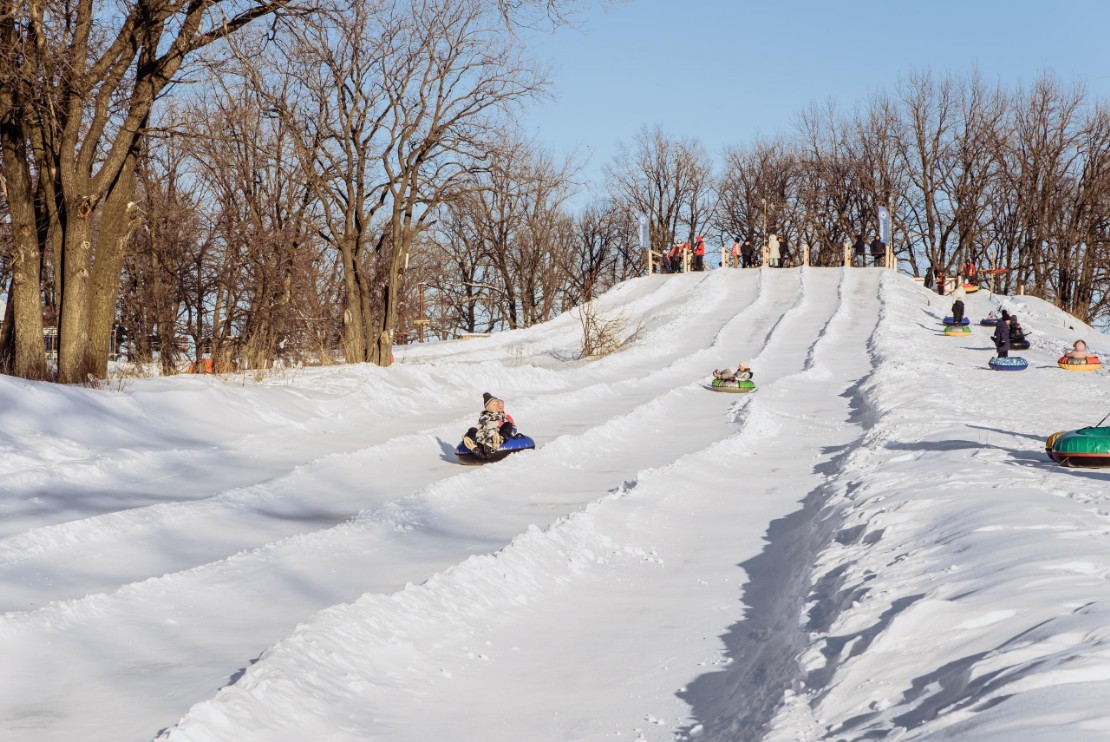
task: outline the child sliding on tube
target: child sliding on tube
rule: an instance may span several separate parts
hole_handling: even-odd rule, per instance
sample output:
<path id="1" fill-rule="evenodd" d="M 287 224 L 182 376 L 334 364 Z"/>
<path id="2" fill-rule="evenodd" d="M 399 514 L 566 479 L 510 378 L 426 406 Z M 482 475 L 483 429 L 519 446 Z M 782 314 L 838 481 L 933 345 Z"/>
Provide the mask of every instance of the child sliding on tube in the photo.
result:
<path id="1" fill-rule="evenodd" d="M 505 412 L 504 402 L 487 392 L 483 394 L 484 410 L 480 415 L 477 426 L 469 429 L 463 438 L 463 445 L 480 458 L 487 458 L 499 449 L 503 442 L 517 433 L 512 417 Z"/>
<path id="2" fill-rule="evenodd" d="M 1065 353 L 1065 357 L 1071 362 L 1075 362 L 1086 363 L 1089 355 L 1088 348 L 1084 340 L 1080 339 L 1075 341 L 1071 350 Z"/>
<path id="3" fill-rule="evenodd" d="M 742 380 L 751 380 L 753 377 L 753 373 L 750 368 L 746 366 L 743 362 L 740 362 L 736 371 L 732 372 L 726 369 L 716 370 L 712 373 L 714 378 L 723 381 L 734 382 Z"/>

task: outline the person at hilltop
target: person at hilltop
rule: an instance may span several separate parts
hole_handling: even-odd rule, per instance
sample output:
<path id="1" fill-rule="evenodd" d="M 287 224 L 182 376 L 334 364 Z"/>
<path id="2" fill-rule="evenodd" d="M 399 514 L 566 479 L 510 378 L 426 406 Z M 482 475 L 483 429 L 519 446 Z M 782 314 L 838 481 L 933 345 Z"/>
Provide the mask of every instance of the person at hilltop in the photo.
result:
<path id="1" fill-rule="evenodd" d="M 730 267 L 735 268 L 739 268 L 741 264 L 742 248 L 739 236 L 736 236 L 732 244 L 730 254 L 731 254 L 730 263 Z"/>
<path id="2" fill-rule="evenodd" d="M 780 263 L 780 242 L 776 234 L 770 234 L 768 237 L 768 267 L 778 267 Z"/>
<path id="3" fill-rule="evenodd" d="M 697 235 L 695 240 L 694 251 L 694 264 L 693 271 L 705 271 L 704 255 L 705 257 L 705 245 L 702 235 Z"/>
<path id="4" fill-rule="evenodd" d="M 974 261 L 969 260 L 964 263 L 962 270 L 963 279 L 966 284 L 976 284 L 977 270 Z"/>
<path id="5" fill-rule="evenodd" d="M 741 265 L 745 268 L 753 267 L 754 249 L 750 238 L 746 239 L 741 247 Z"/>
<path id="6" fill-rule="evenodd" d="M 867 245 L 862 234 L 857 234 L 853 247 L 854 258 L 857 267 L 866 267 L 866 257 Z"/>
<path id="7" fill-rule="evenodd" d="M 876 233 L 870 245 L 870 253 L 875 267 L 879 267 L 885 265 L 886 255 L 886 245 Z"/>
<path id="8" fill-rule="evenodd" d="M 462 440 L 464 446 L 481 459 L 488 457 L 498 450 L 504 441 L 517 434 L 514 420 L 505 410 L 504 401 L 487 392 L 483 394 L 484 409 L 480 414 L 477 426 L 468 429 Z"/>
<path id="9" fill-rule="evenodd" d="M 677 272 L 679 245 L 680 244 L 676 243 L 664 254 L 663 258 L 664 272 L 669 273 Z"/>

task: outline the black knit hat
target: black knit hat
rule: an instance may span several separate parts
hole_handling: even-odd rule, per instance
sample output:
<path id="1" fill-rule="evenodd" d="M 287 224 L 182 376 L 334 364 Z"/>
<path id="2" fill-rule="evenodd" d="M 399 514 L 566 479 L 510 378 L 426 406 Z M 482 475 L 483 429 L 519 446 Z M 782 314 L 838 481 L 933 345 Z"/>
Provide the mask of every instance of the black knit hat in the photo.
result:
<path id="1" fill-rule="evenodd" d="M 482 396 L 483 396 L 483 403 L 484 405 L 489 402 L 489 400 L 494 396 L 490 393 L 488 392 L 484 392 Z"/>

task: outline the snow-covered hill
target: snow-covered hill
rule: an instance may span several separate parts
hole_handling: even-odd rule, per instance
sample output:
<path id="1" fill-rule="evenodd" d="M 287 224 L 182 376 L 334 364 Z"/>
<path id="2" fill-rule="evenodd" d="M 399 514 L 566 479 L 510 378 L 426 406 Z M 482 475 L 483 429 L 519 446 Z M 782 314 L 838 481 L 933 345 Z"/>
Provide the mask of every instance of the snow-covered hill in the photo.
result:
<path id="1" fill-rule="evenodd" d="M 990 327 L 953 339 L 938 332 L 949 303 L 902 276 L 877 269 L 729 270 L 636 279 L 597 300 L 598 313 L 622 322 L 628 344 L 603 360 L 576 361 L 581 329 L 575 316 L 485 339 L 403 348 L 394 368 L 344 367 L 291 371 L 262 381 L 187 377 L 141 380 L 103 391 L 0 380 L 0 740 L 56 741 L 410 741 L 960 739 L 1110 739 L 1110 549 L 1110 472 L 1057 468 L 1042 453 L 1046 434 L 1097 422 L 1110 408 L 1105 374 L 1062 372 L 1054 361 L 1077 336 L 1109 355 L 1109 340 L 1036 298 L 971 295 L 968 312 L 975 321 L 1002 303 L 1033 333 L 1029 371 L 989 372 Z M 460 466 L 452 452 L 462 431 L 476 420 L 484 390 L 497 395 L 539 448 L 482 467 Z M 705 386 L 711 371 L 744 360 L 756 370 L 757 393 L 716 395 Z"/>

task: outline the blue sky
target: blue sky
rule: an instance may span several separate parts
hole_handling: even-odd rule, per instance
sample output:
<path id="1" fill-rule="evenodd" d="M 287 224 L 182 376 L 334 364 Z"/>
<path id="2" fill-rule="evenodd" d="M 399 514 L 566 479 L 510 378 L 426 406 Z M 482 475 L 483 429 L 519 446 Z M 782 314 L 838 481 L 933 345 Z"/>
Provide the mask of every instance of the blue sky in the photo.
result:
<path id="1" fill-rule="evenodd" d="M 599 183 L 603 165 L 644 126 L 660 125 L 669 135 L 698 137 L 712 154 L 727 146 L 791 130 L 797 114 L 810 103 L 833 99 L 840 110 L 849 110 L 875 92 L 892 91 L 898 80 L 914 69 L 964 73 L 977 68 L 986 80 L 1007 85 L 1030 82 L 1049 69 L 1066 82 L 1085 81 L 1092 97 L 1110 98 L 1110 0 L 1062 0 L 1056 3 L 994 0 L 843 1 L 750 2 L 746 0 L 629 0 L 605 10 L 589 7 L 580 15 L 585 27 L 527 39 L 532 51 L 551 66 L 557 101 L 533 105 L 522 119 L 526 131 L 557 153 L 575 150 L 590 158 L 582 177 Z"/>

